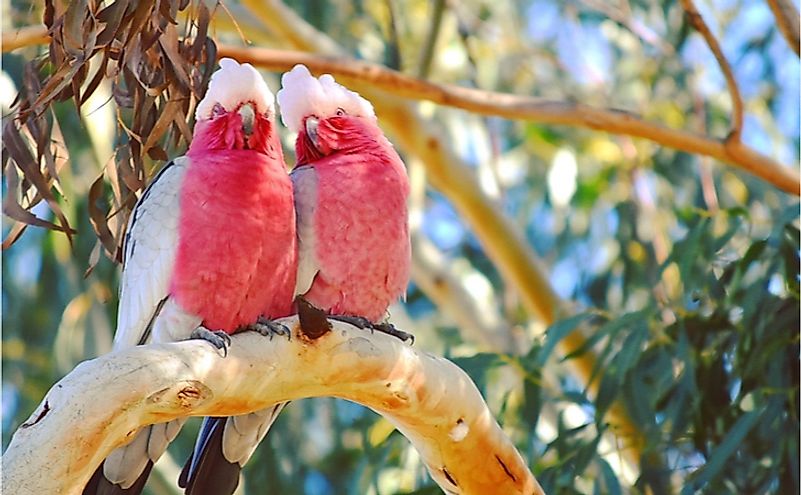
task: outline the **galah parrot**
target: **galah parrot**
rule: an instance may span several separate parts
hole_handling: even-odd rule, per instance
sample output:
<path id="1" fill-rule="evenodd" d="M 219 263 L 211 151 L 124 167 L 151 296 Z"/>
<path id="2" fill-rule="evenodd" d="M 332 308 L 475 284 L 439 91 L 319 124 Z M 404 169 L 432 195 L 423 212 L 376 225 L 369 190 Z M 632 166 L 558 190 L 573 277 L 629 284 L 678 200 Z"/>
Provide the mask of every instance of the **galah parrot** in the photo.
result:
<path id="1" fill-rule="evenodd" d="M 296 146 L 297 163 L 291 174 L 295 197 L 299 258 L 296 295 L 337 319 L 393 334 L 405 340 L 413 337 L 383 322 L 389 305 L 405 295 L 410 269 L 410 246 L 407 209 L 409 186 L 404 164 L 379 127 L 372 105 L 363 97 L 339 84 L 327 73 L 315 79 L 304 65 L 298 65 L 282 76 L 282 87 L 277 96 L 284 125 L 297 134 Z"/>
<path id="2" fill-rule="evenodd" d="M 413 337 L 383 322 L 388 306 L 404 295 L 409 278 L 410 250 L 406 203 L 409 187 L 404 165 L 392 146 L 379 129 L 372 106 L 367 100 L 340 85 L 328 74 L 315 79 L 304 66 L 299 65 L 282 76 L 282 88 L 277 95 L 284 124 L 298 135 L 296 143 L 297 165 L 291 175 L 295 193 L 299 255 L 298 276 L 294 293 L 302 298 L 298 302 L 301 313 L 310 304 L 310 319 L 324 311 L 331 318 L 386 332 L 405 340 Z M 187 466 L 198 458 L 215 460 L 191 469 L 199 479 L 212 480 L 219 476 L 221 460 L 231 460 L 224 456 L 208 454 L 209 450 L 220 451 L 213 441 L 199 441 L 195 454 Z M 273 411 L 266 411 L 262 424 L 254 423 L 263 430 L 249 450 L 253 451 L 284 404 L 278 404 Z M 234 491 L 203 490 L 203 494 L 228 495 Z"/>
<path id="3" fill-rule="evenodd" d="M 207 93 L 197 108 L 193 140 L 186 155 L 172 160 L 159 173 L 139 199 L 129 221 L 125 239 L 118 321 L 114 342 L 114 350 L 147 343 L 203 338 L 226 350 L 231 334 L 248 327 L 270 335 L 283 329 L 271 319 L 291 315 L 297 264 L 297 251 L 292 186 L 287 173 L 275 121 L 274 96 L 253 66 L 222 58 L 219 70 L 212 75 Z M 180 430 L 184 419 L 143 427 L 131 442 L 111 453 L 96 472 L 83 493 L 140 493 L 153 465 Z M 255 413 L 260 418 L 280 411 L 280 406 L 276 411 Z M 235 418 L 242 423 L 248 423 L 249 414 Z M 250 453 L 239 450 L 239 455 L 249 457 Z M 262 432 L 244 431 L 243 436 Z"/>

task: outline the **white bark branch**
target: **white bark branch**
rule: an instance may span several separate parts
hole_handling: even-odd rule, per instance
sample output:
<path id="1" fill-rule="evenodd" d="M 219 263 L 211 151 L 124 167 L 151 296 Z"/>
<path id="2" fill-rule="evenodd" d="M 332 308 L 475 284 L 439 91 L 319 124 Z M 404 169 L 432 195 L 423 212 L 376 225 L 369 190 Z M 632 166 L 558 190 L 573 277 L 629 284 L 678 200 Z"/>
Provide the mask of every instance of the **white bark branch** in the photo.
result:
<path id="1" fill-rule="evenodd" d="M 471 379 L 450 361 L 413 348 L 392 337 L 332 321 L 334 330 L 313 341 L 302 334 L 294 317 L 283 322 L 293 329 L 292 339 L 269 339 L 252 332 L 235 335 L 228 356 L 224 357 L 206 342 L 193 341 L 137 347 L 84 362 L 51 388 L 39 407 L 14 435 L 3 459 L 3 489 L 9 493 L 78 494 L 98 465 L 113 448 L 120 445 L 141 426 L 185 416 L 234 415 L 255 411 L 279 402 L 319 396 L 334 396 L 363 404 L 389 419 L 415 445 L 433 478 L 446 493 L 461 494 L 503 493 L 508 494 L 543 494 L 541 488 L 518 452 L 497 424 Z"/>

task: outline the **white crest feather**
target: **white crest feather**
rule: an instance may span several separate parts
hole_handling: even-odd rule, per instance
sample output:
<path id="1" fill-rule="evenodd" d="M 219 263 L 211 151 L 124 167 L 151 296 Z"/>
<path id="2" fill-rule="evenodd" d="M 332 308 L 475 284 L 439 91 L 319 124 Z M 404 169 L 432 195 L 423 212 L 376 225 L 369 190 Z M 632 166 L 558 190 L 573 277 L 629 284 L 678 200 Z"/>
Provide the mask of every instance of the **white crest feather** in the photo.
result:
<path id="1" fill-rule="evenodd" d="M 298 132 L 305 117 L 312 115 L 322 118 L 333 116 L 340 107 L 349 115 L 354 115 L 376 120 L 372 104 L 357 93 L 349 90 L 336 82 L 331 74 L 325 74 L 317 78 L 313 77 L 307 68 L 300 64 L 282 75 L 282 87 L 277 94 L 282 120 L 285 126 L 294 132 Z"/>
<path id="2" fill-rule="evenodd" d="M 234 111 L 241 103 L 252 102 L 260 113 L 274 114 L 274 96 L 261 76 L 252 65 L 247 63 L 241 64 L 231 58 L 224 58 L 219 61 L 220 68 L 212 74 L 207 93 L 197 106 L 196 115 L 196 120 L 206 120 L 211 116 L 214 106 L 218 103 L 228 111 Z"/>

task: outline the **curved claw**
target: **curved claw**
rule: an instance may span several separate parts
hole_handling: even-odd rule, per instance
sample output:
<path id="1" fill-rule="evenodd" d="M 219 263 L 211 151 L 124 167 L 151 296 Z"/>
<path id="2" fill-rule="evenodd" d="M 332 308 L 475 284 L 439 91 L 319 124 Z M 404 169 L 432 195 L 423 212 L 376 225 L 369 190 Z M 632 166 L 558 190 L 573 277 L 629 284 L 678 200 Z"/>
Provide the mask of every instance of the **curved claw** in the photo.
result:
<path id="1" fill-rule="evenodd" d="M 329 315 L 328 318 L 334 320 L 345 322 L 355 326 L 361 329 L 368 329 L 372 332 L 377 331 L 393 336 L 399 339 L 403 342 L 409 341 L 412 346 L 414 343 L 414 337 L 412 334 L 399 330 L 390 323 L 389 322 L 377 323 L 373 323 L 361 316 L 337 315 Z"/>
<path id="2" fill-rule="evenodd" d="M 245 327 L 246 330 L 255 331 L 264 336 L 269 337 L 271 341 L 275 335 L 285 336 L 291 341 L 291 330 L 286 326 L 264 317 L 259 317 L 255 323 Z"/>
<path id="3" fill-rule="evenodd" d="M 410 345 L 414 345 L 414 335 L 403 331 L 399 330 L 390 323 L 386 322 L 382 323 L 374 324 L 373 328 L 378 331 L 395 337 L 399 339 L 404 343 L 408 341 Z"/>
<path id="4" fill-rule="evenodd" d="M 366 318 L 360 316 L 342 315 L 328 315 L 328 319 L 333 320 L 344 322 L 356 327 L 360 329 L 369 329 L 373 331 L 376 329 L 374 324 L 373 324 Z"/>
<path id="5" fill-rule="evenodd" d="M 218 350 L 223 349 L 223 357 L 227 357 L 228 349 L 232 342 L 229 334 L 221 330 L 210 330 L 202 326 L 198 326 L 190 335 L 189 339 L 199 339 L 204 340 L 212 344 Z"/>

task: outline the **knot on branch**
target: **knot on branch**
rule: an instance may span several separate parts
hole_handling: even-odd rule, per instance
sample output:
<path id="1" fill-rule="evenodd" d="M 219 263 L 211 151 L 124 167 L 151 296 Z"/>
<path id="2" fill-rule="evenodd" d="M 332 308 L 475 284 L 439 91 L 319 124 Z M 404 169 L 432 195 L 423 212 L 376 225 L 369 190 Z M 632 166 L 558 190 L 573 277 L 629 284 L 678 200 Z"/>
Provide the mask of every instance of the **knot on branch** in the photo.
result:
<path id="1" fill-rule="evenodd" d="M 158 409 L 162 409 L 166 412 L 173 411 L 177 409 L 184 410 L 192 410 L 207 400 L 215 396 L 210 388 L 198 380 L 187 380 L 178 382 L 171 386 L 160 390 L 150 395 L 147 399 L 148 402 L 159 406 Z"/>

